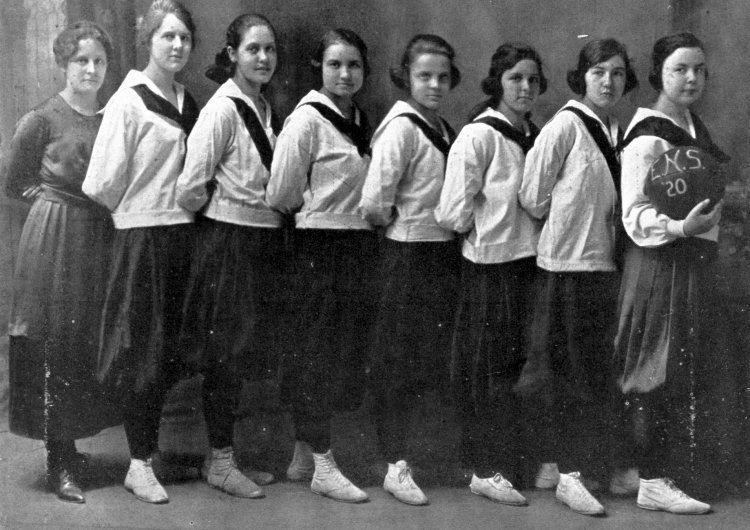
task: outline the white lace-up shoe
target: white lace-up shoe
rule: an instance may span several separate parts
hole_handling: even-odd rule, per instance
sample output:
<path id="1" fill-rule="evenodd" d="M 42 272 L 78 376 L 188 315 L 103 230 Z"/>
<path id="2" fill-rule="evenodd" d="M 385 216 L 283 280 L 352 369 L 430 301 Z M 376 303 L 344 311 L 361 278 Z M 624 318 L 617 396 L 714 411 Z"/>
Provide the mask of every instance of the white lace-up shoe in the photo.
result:
<path id="1" fill-rule="evenodd" d="M 642 509 L 664 511 L 676 514 L 689 515 L 697 515 L 707 513 L 711 508 L 709 504 L 704 503 L 692 498 L 679 489 L 670 478 L 657 478 L 648 480 L 640 479 L 640 486 L 638 491 L 637 504 Z"/>
<path id="2" fill-rule="evenodd" d="M 471 479 L 470 488 L 471 492 L 477 495 L 483 496 L 495 502 L 515 506 L 523 506 L 528 504 L 527 499 L 517 491 L 509 481 L 503 477 L 500 473 L 496 473 L 493 477 L 480 479 L 474 474 Z"/>
<path id="3" fill-rule="evenodd" d="M 609 489 L 611 494 L 622 496 L 635 496 L 638 492 L 640 485 L 638 469 L 634 468 L 629 468 L 627 469 L 616 469 L 610 481 Z"/>
<path id="4" fill-rule="evenodd" d="M 535 487 L 538 489 L 551 489 L 557 486 L 559 479 L 559 471 L 556 463 L 542 463 L 540 466 L 535 479 Z"/>
<path id="5" fill-rule="evenodd" d="M 261 487 L 239 469 L 234 458 L 232 446 L 221 449 L 212 448 L 211 453 L 207 458 L 203 468 L 203 475 L 208 484 L 227 493 L 238 497 L 249 498 L 259 498 L 264 497 L 264 493 Z"/>
<path id="6" fill-rule="evenodd" d="M 315 465 L 313 457 L 313 452 L 311 447 L 308 443 L 296 440 L 295 444 L 293 457 L 291 462 L 287 469 L 286 474 L 288 480 L 293 481 L 298 481 L 311 480 L 315 469 Z"/>
<path id="7" fill-rule="evenodd" d="M 416 484 L 413 479 L 411 470 L 403 459 L 393 464 L 388 463 L 388 471 L 385 477 L 383 485 L 384 490 L 392 495 L 398 500 L 403 503 L 416 506 L 428 504 L 428 499 L 422 491 Z"/>
<path id="8" fill-rule="evenodd" d="M 368 498 L 367 494 L 353 484 L 342 474 L 337 465 L 330 450 L 323 454 L 313 453 L 315 468 L 311 484 L 311 492 L 342 502 L 355 503 L 366 501 Z"/>
<path id="9" fill-rule="evenodd" d="M 606 512 L 603 507 L 586 488 L 583 483 L 579 472 L 573 472 L 571 473 L 560 473 L 559 480 L 556 491 L 556 498 L 576 512 L 585 515 L 602 515 Z"/>
<path id="10" fill-rule="evenodd" d="M 132 492 L 139 500 L 155 504 L 160 504 L 167 503 L 169 499 L 166 492 L 155 476 L 152 465 L 152 458 L 146 460 L 136 459 L 131 459 L 130 466 L 124 482 L 125 488 Z"/>

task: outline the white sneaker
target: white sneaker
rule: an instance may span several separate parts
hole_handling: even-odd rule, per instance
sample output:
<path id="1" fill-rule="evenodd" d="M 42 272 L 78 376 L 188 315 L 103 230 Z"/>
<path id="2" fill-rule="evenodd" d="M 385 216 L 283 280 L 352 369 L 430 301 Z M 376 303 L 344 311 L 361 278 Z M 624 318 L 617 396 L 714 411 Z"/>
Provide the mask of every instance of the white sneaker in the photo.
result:
<path id="1" fill-rule="evenodd" d="M 292 460 L 286 472 L 287 479 L 291 481 L 298 481 L 311 480 L 315 469 L 315 465 L 313 457 L 313 452 L 311 447 L 308 443 L 300 441 L 296 441 Z"/>
<path id="2" fill-rule="evenodd" d="M 311 492 L 342 502 L 357 503 L 365 501 L 369 498 L 366 493 L 351 483 L 340 471 L 336 463 L 330 450 L 323 454 L 313 453 L 315 468 L 311 484 Z"/>
<path id="3" fill-rule="evenodd" d="M 557 486 L 559 479 L 559 471 L 557 463 L 542 463 L 540 466 L 535 479 L 535 487 L 538 489 L 551 489 Z"/>
<path id="4" fill-rule="evenodd" d="M 601 515 L 605 513 L 603 506 L 591 495 L 584 485 L 579 472 L 573 472 L 571 473 L 560 473 L 556 493 L 556 499 L 567 505 L 575 512 L 586 515 Z"/>
<path id="5" fill-rule="evenodd" d="M 609 489 L 611 494 L 622 496 L 633 496 L 637 494 L 640 486 L 639 476 L 637 468 L 630 468 L 626 469 L 616 469 L 612 477 L 611 477 Z"/>
<path id="6" fill-rule="evenodd" d="M 388 471 L 385 477 L 383 485 L 384 490 L 392 495 L 398 500 L 403 503 L 416 506 L 421 505 L 427 505 L 429 502 L 426 496 L 413 480 L 411 471 L 405 460 L 400 460 L 394 464 L 388 464 Z"/>
<path id="7" fill-rule="evenodd" d="M 162 504 L 170 501 L 166 492 L 155 476 L 152 465 L 152 458 L 146 460 L 136 459 L 131 459 L 130 466 L 124 482 L 125 488 L 132 492 L 139 500 L 155 504 Z"/>
<path id="8" fill-rule="evenodd" d="M 658 478 L 648 480 L 640 479 L 640 486 L 638 491 L 637 504 L 640 508 L 651 510 L 657 510 L 664 511 L 676 514 L 689 515 L 694 515 L 705 514 L 711 509 L 710 505 L 699 501 L 692 498 L 679 489 L 670 478 Z"/>
<path id="9" fill-rule="evenodd" d="M 515 506 L 523 506 L 528 504 L 526 498 L 517 491 L 508 480 L 503 477 L 500 473 L 496 473 L 493 477 L 480 479 L 474 474 L 472 477 L 470 485 L 470 491 L 475 494 L 482 496 L 499 503 Z"/>
<path id="10" fill-rule="evenodd" d="M 264 497 L 264 493 L 261 487 L 239 469 L 234 458 L 232 446 L 221 449 L 212 448 L 210 453 L 207 457 L 202 470 L 204 479 L 212 486 L 234 496 L 246 498 L 259 498 Z"/>

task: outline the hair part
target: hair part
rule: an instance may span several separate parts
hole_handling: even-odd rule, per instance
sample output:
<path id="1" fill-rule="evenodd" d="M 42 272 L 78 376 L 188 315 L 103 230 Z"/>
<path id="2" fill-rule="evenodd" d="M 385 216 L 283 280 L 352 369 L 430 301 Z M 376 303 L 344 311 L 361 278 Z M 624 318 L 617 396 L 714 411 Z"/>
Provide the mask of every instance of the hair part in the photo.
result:
<path id="1" fill-rule="evenodd" d="M 223 83 L 234 76 L 236 69 L 236 63 L 231 60 L 229 53 L 229 47 L 235 50 L 239 48 L 246 33 L 253 27 L 260 26 L 267 27 L 273 35 L 276 42 L 277 34 L 275 29 L 269 20 L 262 15 L 253 13 L 241 15 L 234 19 L 227 29 L 225 45 L 215 56 L 214 65 L 210 66 L 205 73 L 206 77 L 220 84 Z"/>
<path id="2" fill-rule="evenodd" d="M 62 68 L 66 68 L 69 62 L 78 52 L 81 41 L 89 39 L 99 42 L 105 51 L 107 62 L 111 61 L 114 53 L 112 43 L 110 38 L 106 31 L 97 24 L 93 22 L 85 20 L 81 20 L 68 25 L 55 39 L 53 45 L 53 52 L 56 64 Z"/>
<path id="3" fill-rule="evenodd" d="M 143 17 L 138 21 L 137 30 L 138 43 L 146 48 L 150 48 L 152 37 L 160 27 L 167 15 L 171 14 L 178 18 L 186 27 L 190 33 L 194 48 L 196 41 L 196 28 L 190 11 L 182 4 L 175 0 L 154 0 Z"/>
<path id="4" fill-rule="evenodd" d="M 690 32 L 683 32 L 659 38 L 654 44 L 651 57 L 652 61 L 651 70 L 648 77 L 649 82 L 655 90 L 661 91 L 663 87 L 662 76 L 663 65 L 667 58 L 679 48 L 697 48 L 705 53 L 704 43 Z M 705 76 L 708 77 L 708 71 Z"/>
<path id="5" fill-rule="evenodd" d="M 363 39 L 354 31 L 344 28 L 337 28 L 328 31 L 323 35 L 315 51 L 310 60 L 310 64 L 314 75 L 319 78 L 322 76 L 322 69 L 325 52 L 330 46 L 339 43 L 345 44 L 356 48 L 359 52 L 362 59 L 364 76 L 366 78 L 370 72 L 370 67 L 368 59 L 368 49 Z"/>
<path id="6" fill-rule="evenodd" d="M 625 46 L 618 41 L 612 38 L 593 40 L 585 44 L 582 48 L 579 54 L 577 67 L 567 73 L 567 82 L 571 90 L 576 94 L 580 96 L 585 95 L 586 91 L 585 75 L 590 68 L 613 57 L 618 56 L 622 58 L 625 65 L 626 79 L 623 93 L 626 94 L 638 86 L 638 82 L 637 77 L 633 68 Z"/>
<path id="7" fill-rule="evenodd" d="M 503 97 L 502 78 L 504 72 L 513 68 L 520 62 L 524 60 L 532 60 L 537 64 L 540 84 L 540 95 L 547 91 L 548 81 L 544 75 L 541 58 L 536 50 L 529 45 L 524 43 L 506 42 L 499 46 L 492 56 L 488 76 L 482 80 L 481 85 L 482 92 L 490 97 L 473 108 L 469 114 L 469 122 L 475 118 L 488 107 L 495 108 L 499 105 Z"/>
<path id="8" fill-rule="evenodd" d="M 398 66 L 390 69 L 390 76 L 393 84 L 400 89 L 408 91 L 410 87 L 410 67 L 419 55 L 426 54 L 435 54 L 442 55 L 448 58 L 450 63 L 451 77 L 451 89 L 455 88 L 461 81 L 461 75 L 459 70 L 455 64 L 455 50 L 446 40 L 439 36 L 431 34 L 418 34 L 409 41 L 405 49 L 400 62 Z"/>

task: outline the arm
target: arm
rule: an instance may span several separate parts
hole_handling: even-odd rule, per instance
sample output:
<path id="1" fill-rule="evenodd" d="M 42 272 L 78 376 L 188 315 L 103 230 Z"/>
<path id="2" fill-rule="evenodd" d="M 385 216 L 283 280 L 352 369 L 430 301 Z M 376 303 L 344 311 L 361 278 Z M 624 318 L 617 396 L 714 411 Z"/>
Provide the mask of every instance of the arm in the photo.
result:
<path id="1" fill-rule="evenodd" d="M 5 181 L 5 190 L 8 197 L 16 199 L 32 199 L 37 195 L 32 192 L 40 185 L 39 173 L 41 169 L 44 152 L 48 139 L 48 130 L 46 122 L 37 112 L 32 111 L 21 118 L 11 141 L 10 148 L 3 161 L 1 171 Z"/>
<path id="2" fill-rule="evenodd" d="M 92 150 L 91 158 L 82 188 L 83 192 L 95 201 L 103 205 L 112 211 L 117 207 L 130 182 L 129 165 L 132 157 L 137 155 L 137 124 L 134 119 L 132 105 L 128 102 L 126 93 L 119 93 L 114 96 L 107 105 L 99 131 Z"/>
<path id="3" fill-rule="evenodd" d="M 299 209 L 303 203 L 303 193 L 308 181 L 310 171 L 313 160 L 313 147 L 316 142 L 314 131 L 311 121 L 306 117 L 304 112 L 298 109 L 288 119 L 276 142 L 269 181 L 266 188 L 266 200 L 271 207 L 285 214 L 293 213 Z"/>
<path id="4" fill-rule="evenodd" d="M 187 141 L 187 151 L 183 170 L 178 178 L 176 186 L 176 199 L 178 204 L 187 210 L 195 212 L 205 205 L 209 198 L 206 185 L 214 176 L 216 168 L 223 158 L 230 144 L 235 133 L 233 116 L 234 110 L 227 104 L 215 104 L 203 109 Z M 231 105 L 231 101 L 227 98 L 220 98 L 227 100 Z"/>
<path id="5" fill-rule="evenodd" d="M 438 207 L 435 211 L 435 218 L 441 226 L 447 229 L 462 233 L 468 232 L 472 227 L 474 219 L 474 199 L 482 188 L 487 170 L 493 155 L 492 142 L 486 136 L 486 131 L 480 131 L 487 128 L 482 126 L 467 126 L 462 130 L 451 149 L 447 161 L 445 178 Z"/>
<path id="6" fill-rule="evenodd" d="M 415 149 L 415 128 L 407 118 L 397 117 L 385 126 L 373 140 L 372 149 L 372 158 L 364 184 L 359 209 L 362 216 L 374 226 L 386 226 L 392 221 L 397 187 L 413 158 Z"/>
<path id="7" fill-rule="evenodd" d="M 523 179 L 519 193 L 519 201 L 521 205 L 529 214 L 538 219 L 544 218 L 549 212 L 552 193 L 568 155 L 573 147 L 576 134 L 574 125 L 569 121 L 576 118 L 569 111 L 557 116 L 543 128 L 533 147 L 528 153 L 526 158 Z M 562 114 L 571 114 L 570 118 Z"/>

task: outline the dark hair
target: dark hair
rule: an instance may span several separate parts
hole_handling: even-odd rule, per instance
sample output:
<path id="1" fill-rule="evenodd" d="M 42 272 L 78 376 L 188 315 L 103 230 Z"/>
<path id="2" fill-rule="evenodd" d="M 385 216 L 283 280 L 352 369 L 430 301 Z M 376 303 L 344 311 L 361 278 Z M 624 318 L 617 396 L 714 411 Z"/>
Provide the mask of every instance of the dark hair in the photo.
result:
<path id="1" fill-rule="evenodd" d="M 438 54 L 446 56 L 449 59 L 451 67 L 451 89 L 456 87 L 460 83 L 461 77 L 460 70 L 454 65 L 455 57 L 455 52 L 453 47 L 445 40 L 437 35 L 427 34 L 418 34 L 411 39 L 407 45 L 398 66 L 390 69 L 390 75 L 391 79 L 395 86 L 401 89 L 408 91 L 410 86 L 410 66 L 417 56 L 423 54 Z"/>
<path id="2" fill-rule="evenodd" d="M 322 67 L 325 51 L 331 46 L 337 43 L 343 43 L 354 47 L 359 51 L 363 63 L 364 77 L 368 76 L 370 72 L 370 67 L 367 54 L 368 50 L 366 45 L 362 38 L 354 31 L 344 28 L 337 28 L 328 31 L 324 34 L 311 58 L 310 63 L 313 72 L 319 79 L 322 74 Z"/>
<path id="3" fill-rule="evenodd" d="M 162 24 L 165 17 L 169 14 L 175 15 L 187 28 L 190 32 L 193 43 L 191 47 L 195 47 L 196 39 L 196 28 L 191 13 L 179 2 L 175 0 L 154 0 L 145 14 L 138 22 L 137 26 L 138 43 L 147 48 L 150 47 L 152 37 Z"/>
<path id="4" fill-rule="evenodd" d="M 691 33 L 684 32 L 660 38 L 655 42 L 652 53 L 652 67 L 648 77 L 651 86 L 659 92 L 663 88 L 662 78 L 662 71 L 665 60 L 679 48 L 698 48 L 705 53 L 705 49 L 701 40 Z M 706 72 L 706 78 L 709 73 Z"/>
<path id="5" fill-rule="evenodd" d="M 585 73 L 592 67 L 599 63 L 606 61 L 615 56 L 621 56 L 625 64 L 626 77 L 624 93 L 627 93 L 639 85 L 635 72 L 632 68 L 626 47 L 618 41 L 611 38 L 606 39 L 601 39 L 593 40 L 584 45 L 579 54 L 578 65 L 574 70 L 570 70 L 567 75 L 567 82 L 572 91 L 576 94 L 582 96 L 586 94 Z"/>
<path id="6" fill-rule="evenodd" d="M 53 44 L 53 51 L 56 63 L 59 66 L 65 68 L 72 57 L 78 52 L 80 41 L 90 39 L 98 41 L 104 49 L 108 63 L 113 55 L 113 49 L 110 37 L 103 28 L 93 22 L 83 20 L 71 24 L 56 37 Z"/>
<path id="7" fill-rule="evenodd" d="M 547 80 L 543 72 L 541 58 L 534 48 L 523 43 L 506 42 L 497 48 L 491 59 L 491 63 L 488 76 L 481 81 L 481 89 L 489 98 L 473 108 L 469 115 L 469 122 L 475 118 L 488 107 L 495 108 L 499 105 L 503 95 L 502 76 L 504 72 L 511 69 L 522 60 L 531 60 L 535 62 L 538 68 L 540 84 L 540 95 L 547 90 Z"/>
<path id="8" fill-rule="evenodd" d="M 227 29 L 225 46 L 215 56 L 215 60 L 214 65 L 210 66 L 205 73 L 206 77 L 220 84 L 233 77 L 236 69 L 236 64 L 230 59 L 228 48 L 238 49 L 247 31 L 253 27 L 258 26 L 263 26 L 268 28 L 273 34 L 275 41 L 277 36 L 275 29 L 268 19 L 261 15 L 257 14 L 243 14 L 234 19 Z"/>

